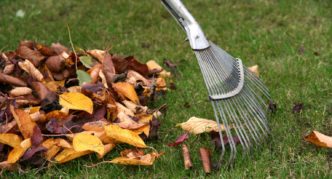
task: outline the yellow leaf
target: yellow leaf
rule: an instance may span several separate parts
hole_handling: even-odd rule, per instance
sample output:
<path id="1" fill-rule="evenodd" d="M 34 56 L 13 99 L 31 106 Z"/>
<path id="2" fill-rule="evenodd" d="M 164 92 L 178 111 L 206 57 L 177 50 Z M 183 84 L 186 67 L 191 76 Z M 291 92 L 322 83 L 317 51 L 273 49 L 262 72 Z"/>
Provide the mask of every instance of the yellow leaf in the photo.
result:
<path id="1" fill-rule="evenodd" d="M 113 83 L 112 86 L 116 92 L 132 101 L 133 102 L 137 104 L 139 104 L 139 99 L 133 85 L 129 84 L 131 83 L 123 82 L 116 82 L 118 83 Z"/>
<path id="2" fill-rule="evenodd" d="M 59 100 L 60 105 L 69 109 L 86 111 L 87 112 L 91 114 L 92 114 L 93 110 L 93 103 L 91 99 L 83 94 L 78 92 L 67 92 L 69 93 L 64 93 L 60 95 Z"/>
<path id="3" fill-rule="evenodd" d="M 73 139 L 73 146 L 76 151 L 87 151 L 87 150 L 96 152 L 100 155 L 102 155 L 105 153 L 104 149 L 104 145 L 103 145 L 101 140 L 96 136 L 85 133 L 79 133 L 75 135 Z"/>
<path id="4" fill-rule="evenodd" d="M 74 159 L 88 154 L 92 152 L 90 151 L 77 151 L 73 149 L 64 149 L 63 151 L 58 154 L 55 158 L 55 162 L 56 161 L 60 163 L 64 163 Z"/>
<path id="5" fill-rule="evenodd" d="M 325 135 L 317 131 L 314 131 L 312 132 L 308 135 L 305 137 L 305 140 L 314 144 L 318 146 L 328 148 L 332 148 L 332 137 Z"/>
<path id="6" fill-rule="evenodd" d="M 86 130 L 87 131 L 104 131 L 104 126 L 108 125 L 110 123 L 100 120 L 96 121 L 94 121 L 85 123 L 82 127 L 82 129 Z"/>
<path id="7" fill-rule="evenodd" d="M 125 143 L 138 147 L 142 148 L 146 148 L 147 147 L 143 140 L 140 138 L 138 134 L 132 131 L 127 129 L 123 129 L 120 127 L 116 125 L 111 125 L 113 124 L 106 126 L 105 125 L 105 129 L 106 135 L 112 138 L 117 141 L 124 143 Z"/>
<path id="8" fill-rule="evenodd" d="M 14 148 L 17 147 L 19 147 L 21 142 L 22 142 L 21 136 L 20 138 L 18 135 L 9 133 L 3 133 L 1 134 L 0 135 L 0 143 L 8 145 Z"/>
<path id="9" fill-rule="evenodd" d="M 147 137 L 148 135 L 149 137 L 150 125 L 146 125 L 142 127 L 137 129 L 133 130 L 132 131 L 138 134 L 144 133 Z"/>
<path id="10" fill-rule="evenodd" d="M 32 136 L 34 127 L 36 126 L 36 123 L 31 119 L 30 115 L 23 110 L 21 109 L 16 109 L 11 105 L 10 104 L 10 109 L 18 125 L 19 129 L 21 132 L 24 138 L 29 138 Z"/>
<path id="11" fill-rule="evenodd" d="M 200 118 L 194 117 L 192 117 L 187 121 L 176 125 L 179 126 L 184 130 L 194 134 L 198 134 L 206 132 L 210 132 L 213 131 L 218 132 L 218 126 L 216 121 Z M 225 129 L 224 125 L 221 124 L 221 130 L 224 131 Z"/>
<path id="12" fill-rule="evenodd" d="M 21 157 L 22 157 L 27 149 L 31 147 L 31 142 L 30 138 L 28 138 L 21 142 L 21 144 L 19 146 L 15 147 L 9 152 L 7 160 L 8 163 L 16 163 L 20 158 Z"/>
<path id="13" fill-rule="evenodd" d="M 146 64 L 148 67 L 149 71 L 162 71 L 163 69 L 157 62 L 153 60 L 149 60 Z"/>

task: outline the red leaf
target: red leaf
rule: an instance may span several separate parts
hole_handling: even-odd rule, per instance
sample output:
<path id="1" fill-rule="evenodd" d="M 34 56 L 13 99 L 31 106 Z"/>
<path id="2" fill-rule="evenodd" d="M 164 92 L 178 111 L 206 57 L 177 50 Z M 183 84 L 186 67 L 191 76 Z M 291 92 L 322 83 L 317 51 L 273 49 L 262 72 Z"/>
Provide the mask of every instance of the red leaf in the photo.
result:
<path id="1" fill-rule="evenodd" d="M 189 138 L 189 137 L 188 133 L 185 133 L 181 135 L 176 139 L 176 141 L 172 143 L 170 143 L 167 145 L 173 147 L 180 145 L 178 144 L 181 144 Z"/>

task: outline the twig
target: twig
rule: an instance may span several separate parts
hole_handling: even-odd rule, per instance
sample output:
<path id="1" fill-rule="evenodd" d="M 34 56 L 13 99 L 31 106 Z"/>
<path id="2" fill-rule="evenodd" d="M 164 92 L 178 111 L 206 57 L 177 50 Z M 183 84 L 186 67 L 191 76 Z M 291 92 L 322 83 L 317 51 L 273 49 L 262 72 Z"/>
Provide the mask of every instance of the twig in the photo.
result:
<path id="1" fill-rule="evenodd" d="M 75 66 L 76 72 L 78 70 L 77 63 L 77 57 L 78 59 L 77 54 L 75 50 L 74 47 L 72 40 L 70 28 L 68 24 L 67 23 L 67 27 L 69 39 L 71 46 L 75 56 Z"/>

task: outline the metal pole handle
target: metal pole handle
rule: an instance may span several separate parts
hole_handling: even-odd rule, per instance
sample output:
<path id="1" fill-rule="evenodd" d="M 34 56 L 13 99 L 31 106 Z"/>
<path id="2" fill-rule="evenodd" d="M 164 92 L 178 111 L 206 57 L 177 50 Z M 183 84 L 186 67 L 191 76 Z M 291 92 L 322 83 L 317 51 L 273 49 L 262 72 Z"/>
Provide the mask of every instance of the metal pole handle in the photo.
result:
<path id="1" fill-rule="evenodd" d="M 172 15 L 177 21 L 182 28 L 186 31 L 188 39 L 192 49 L 195 50 L 200 50 L 208 48 L 210 45 L 199 25 L 194 18 L 180 0 L 161 0 L 162 3 L 165 7 Z"/>

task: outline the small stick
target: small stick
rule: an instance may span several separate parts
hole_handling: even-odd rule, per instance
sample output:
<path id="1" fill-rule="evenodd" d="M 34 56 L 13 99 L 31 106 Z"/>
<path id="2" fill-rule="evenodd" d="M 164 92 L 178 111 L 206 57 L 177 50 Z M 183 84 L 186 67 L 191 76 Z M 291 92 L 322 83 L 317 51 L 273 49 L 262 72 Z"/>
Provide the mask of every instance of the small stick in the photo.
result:
<path id="1" fill-rule="evenodd" d="M 205 173 L 211 173 L 211 168 L 210 153 L 208 149 L 206 148 L 200 148 L 200 155 Z"/>
<path id="2" fill-rule="evenodd" d="M 184 160 L 184 165 L 185 169 L 190 169 L 192 166 L 192 162 L 190 156 L 189 150 L 186 144 L 182 144 L 182 152 Z"/>

